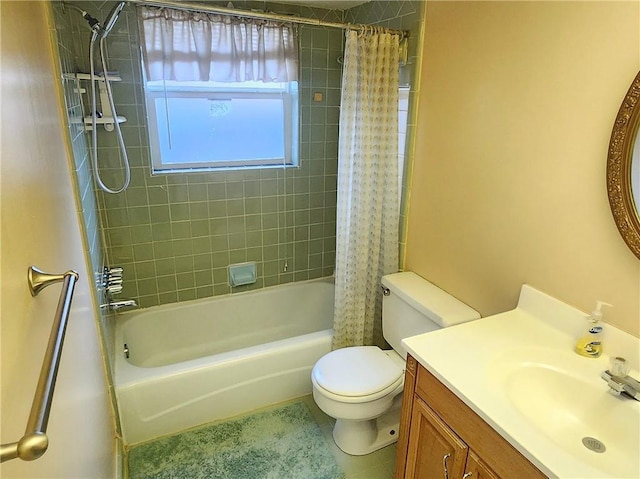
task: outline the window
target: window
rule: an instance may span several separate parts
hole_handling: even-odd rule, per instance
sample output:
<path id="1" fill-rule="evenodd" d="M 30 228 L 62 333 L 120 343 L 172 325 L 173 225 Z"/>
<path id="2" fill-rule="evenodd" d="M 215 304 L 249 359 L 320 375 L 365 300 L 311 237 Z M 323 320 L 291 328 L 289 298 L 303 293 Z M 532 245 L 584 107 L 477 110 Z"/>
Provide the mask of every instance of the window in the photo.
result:
<path id="1" fill-rule="evenodd" d="M 145 73 L 145 90 L 153 171 L 162 173 L 221 168 L 238 168 L 298 165 L 298 44 L 294 24 L 141 5 L 138 10 L 141 26 L 142 53 Z"/>
<path id="2" fill-rule="evenodd" d="M 281 166 L 295 166 L 298 162 L 298 97 L 297 82 L 268 83 L 247 81 L 238 83 L 206 82 L 180 82 L 159 80 L 146 82 L 146 95 L 153 171 L 157 173 L 182 172 L 197 169 L 235 168 Z"/>

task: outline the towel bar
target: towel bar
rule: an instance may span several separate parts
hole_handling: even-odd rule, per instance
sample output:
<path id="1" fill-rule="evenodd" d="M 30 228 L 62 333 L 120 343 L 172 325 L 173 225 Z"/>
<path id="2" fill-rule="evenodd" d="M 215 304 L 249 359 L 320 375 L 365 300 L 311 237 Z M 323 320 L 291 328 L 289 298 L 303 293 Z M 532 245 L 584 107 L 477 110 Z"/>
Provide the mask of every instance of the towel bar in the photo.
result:
<path id="1" fill-rule="evenodd" d="M 62 281 L 63 285 L 53 323 L 36 390 L 24 435 L 21 439 L 16 442 L 0 445 L 0 463 L 17 458 L 29 461 L 39 458 L 45 453 L 48 446 L 48 440 L 46 432 L 55 385 L 74 288 L 79 276 L 75 271 L 68 271 L 63 274 L 57 275 L 45 273 L 32 265 L 28 271 L 28 281 L 31 295 L 35 296 L 43 289 L 51 284 Z"/>

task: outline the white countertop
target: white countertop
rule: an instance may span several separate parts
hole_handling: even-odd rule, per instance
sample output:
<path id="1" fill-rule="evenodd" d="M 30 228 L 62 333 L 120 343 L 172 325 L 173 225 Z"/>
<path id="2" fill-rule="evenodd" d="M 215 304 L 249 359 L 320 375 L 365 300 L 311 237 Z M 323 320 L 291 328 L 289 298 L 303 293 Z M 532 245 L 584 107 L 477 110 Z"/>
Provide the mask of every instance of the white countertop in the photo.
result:
<path id="1" fill-rule="evenodd" d="M 632 366 L 632 376 L 636 377 L 640 358 L 640 340 L 607 325 L 603 343 L 605 352 L 601 358 L 586 358 L 574 353 L 575 340 L 586 325 L 584 313 L 525 285 L 517 309 L 468 323 L 408 338 L 403 343 L 411 355 L 497 431 L 546 475 L 559 478 L 603 478 L 640 477 L 640 451 L 633 441 L 637 439 L 640 445 L 640 402 L 609 394 L 607 384 L 599 376 L 609 365 L 609 354 L 627 357 Z M 629 441 L 625 441 L 622 448 L 616 443 L 615 426 L 609 428 L 606 422 L 609 413 L 622 417 L 625 437 L 630 437 L 634 445 L 629 453 Z M 581 444 L 581 437 L 592 435 L 606 444 L 608 450 L 602 455 L 589 450 Z M 539 390 L 530 387 L 540 371 L 544 377 Z M 590 432 L 590 415 L 601 424 Z M 578 404 L 589 414 L 580 416 Z M 590 399 L 585 407 L 584 399 Z"/>

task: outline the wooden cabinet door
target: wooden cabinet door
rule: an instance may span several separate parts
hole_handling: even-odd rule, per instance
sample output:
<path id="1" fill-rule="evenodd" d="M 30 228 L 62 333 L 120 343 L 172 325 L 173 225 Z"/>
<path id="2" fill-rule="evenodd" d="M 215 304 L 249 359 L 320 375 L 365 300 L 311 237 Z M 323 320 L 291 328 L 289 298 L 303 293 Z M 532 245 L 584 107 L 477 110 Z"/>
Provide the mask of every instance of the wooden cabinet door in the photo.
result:
<path id="1" fill-rule="evenodd" d="M 467 445 L 418 397 L 414 397 L 414 402 L 411 421 L 407 462 L 405 474 L 405 479 L 459 479 L 463 476 L 468 449 Z"/>
<path id="2" fill-rule="evenodd" d="M 473 451 L 469 451 L 468 456 L 465 472 L 462 479 L 499 479 L 496 473 L 493 472 Z"/>

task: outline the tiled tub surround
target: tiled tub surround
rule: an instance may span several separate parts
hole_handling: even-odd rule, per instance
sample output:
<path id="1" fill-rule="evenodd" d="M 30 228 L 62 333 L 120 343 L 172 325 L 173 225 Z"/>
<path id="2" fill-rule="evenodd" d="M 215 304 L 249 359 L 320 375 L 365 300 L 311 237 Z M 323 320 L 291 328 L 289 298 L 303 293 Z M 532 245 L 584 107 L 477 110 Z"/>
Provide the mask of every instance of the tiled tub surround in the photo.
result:
<path id="1" fill-rule="evenodd" d="M 256 260 L 258 267 L 258 282 L 248 287 L 233 288 L 237 291 L 332 275 L 335 258 L 335 214 L 339 109 L 343 31 L 305 26 L 300 27 L 301 65 L 300 98 L 301 109 L 300 166 L 295 168 L 161 175 L 151 176 L 139 53 L 138 27 L 134 7 L 125 8 L 107 42 L 109 68 L 118 71 L 123 81 L 112 84 L 118 113 L 128 119 L 122 127 L 132 168 L 131 186 L 124 194 L 110 195 L 97 191 L 97 201 L 100 206 L 100 225 L 90 226 L 89 238 L 103 239 L 108 264 L 125 267 L 124 298 L 136 298 L 142 307 L 229 293 L 226 266 L 231 263 Z M 67 72 L 88 71 L 88 31 L 80 17 L 67 11 L 60 47 L 76 55 L 63 66 Z M 391 24 L 397 16 L 396 26 L 420 28 L 422 2 L 372 2 L 372 11 L 366 21 Z M 109 185 L 118 185 L 122 179 L 115 134 L 100 130 L 98 140 L 102 176 Z M 235 2 L 235 7 L 268 9 L 339 22 L 349 13 L 345 12 L 259 2 Z M 80 180 L 87 184 L 91 182 L 88 150 L 79 144 L 74 150 Z M 114 2 L 82 2 L 82 7 L 103 18 Z M 72 124 L 81 115 L 77 108 L 68 112 Z M 78 143 L 90 144 L 90 136 L 78 134 Z M 313 95 L 322 92 L 322 102 L 313 102 Z M 91 219 L 90 200 L 84 217 Z M 420 35 L 416 33 L 411 35 L 414 45 Z M 74 85 L 67 81 L 72 97 Z"/>
<path id="2" fill-rule="evenodd" d="M 104 245 L 100 230 L 100 224 L 97 198 L 92 176 L 92 170 L 88 147 L 88 138 L 85 134 L 81 119 L 83 115 L 83 107 L 81 98 L 77 92 L 78 84 L 73 75 L 78 69 L 76 59 L 77 55 L 75 47 L 78 26 L 73 15 L 67 9 L 63 8 L 61 2 L 52 2 L 58 51 L 62 76 L 62 83 L 64 94 L 65 110 L 69 120 L 67 124 L 75 171 L 75 187 L 80 201 L 80 213 L 83 219 L 83 225 L 85 230 L 86 248 L 91 264 L 91 271 L 96 272 L 101 271 L 105 259 Z"/>
<path id="3" fill-rule="evenodd" d="M 258 282 L 248 287 L 233 288 L 237 291 L 332 275 L 335 258 L 335 211 L 338 131 L 341 67 L 337 60 L 342 54 L 342 31 L 304 26 L 300 28 L 301 62 L 300 100 L 301 107 L 300 166 L 296 168 L 177 174 L 151 175 L 140 62 L 138 27 L 134 7 L 128 6 L 108 39 L 109 68 L 119 72 L 123 82 L 112 83 L 118 114 L 128 118 L 122 128 L 131 164 L 131 186 L 121 195 L 98 194 L 102 229 L 108 262 L 125 268 L 124 289 L 120 297 L 137 298 L 142 307 L 229 293 L 227 266 L 232 263 L 256 260 L 258 267 Z M 122 182 L 115 134 L 99 130 L 99 156 L 105 182 L 111 186 Z M 79 25 L 76 43 L 78 70 L 87 70 L 87 30 Z M 303 14 L 338 22 L 341 12 L 305 8 Z M 83 9 L 94 7 L 103 17 L 113 3 L 82 3 Z M 322 102 L 313 102 L 313 93 L 322 93 Z M 254 6 L 237 3 L 239 9 Z"/>

